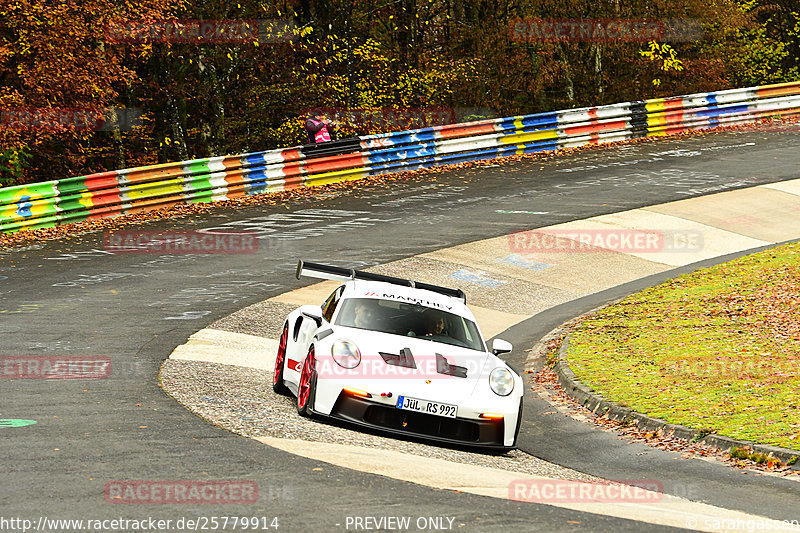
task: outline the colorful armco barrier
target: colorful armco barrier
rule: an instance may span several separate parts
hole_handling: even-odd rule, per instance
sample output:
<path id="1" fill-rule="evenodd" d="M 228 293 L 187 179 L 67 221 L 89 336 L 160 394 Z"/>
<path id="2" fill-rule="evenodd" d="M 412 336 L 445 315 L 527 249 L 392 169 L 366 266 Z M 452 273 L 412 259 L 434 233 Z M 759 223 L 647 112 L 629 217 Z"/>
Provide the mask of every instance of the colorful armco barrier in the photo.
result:
<path id="1" fill-rule="evenodd" d="M 315 145 L 118 170 L 42 183 L 0 188 L 0 231 L 7 232 L 52 226 L 84 220 L 139 212 L 184 203 L 210 202 L 356 179 L 374 175 L 477 160 L 652 136 L 663 136 L 685 131 L 749 122 L 770 117 L 800 114 L 800 82 L 789 83 L 546 113 L 497 119 L 346 139 Z"/>

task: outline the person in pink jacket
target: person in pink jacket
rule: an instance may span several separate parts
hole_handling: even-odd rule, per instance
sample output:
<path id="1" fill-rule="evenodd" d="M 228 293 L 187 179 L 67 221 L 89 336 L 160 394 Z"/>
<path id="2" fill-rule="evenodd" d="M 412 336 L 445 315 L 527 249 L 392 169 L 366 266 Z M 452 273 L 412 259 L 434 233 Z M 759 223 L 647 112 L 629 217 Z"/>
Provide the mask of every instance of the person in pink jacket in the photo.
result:
<path id="1" fill-rule="evenodd" d="M 312 112 L 307 119 L 305 123 L 305 127 L 308 137 L 308 143 L 312 144 L 330 141 L 331 140 L 329 127 L 333 127 L 334 123 L 326 119 L 322 113 L 318 112 Z"/>

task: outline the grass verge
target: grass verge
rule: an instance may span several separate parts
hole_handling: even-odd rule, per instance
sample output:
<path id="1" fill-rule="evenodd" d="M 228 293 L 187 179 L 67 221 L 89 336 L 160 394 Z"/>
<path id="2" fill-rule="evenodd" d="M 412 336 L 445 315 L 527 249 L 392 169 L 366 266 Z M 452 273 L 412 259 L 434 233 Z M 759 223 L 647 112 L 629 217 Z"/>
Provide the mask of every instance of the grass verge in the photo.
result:
<path id="1" fill-rule="evenodd" d="M 569 344 L 568 361 L 578 379 L 619 404 L 649 415 L 696 429 L 742 439 L 800 450 L 800 269 L 800 243 L 792 243 L 683 276 L 631 296 L 588 317 L 573 334 Z"/>

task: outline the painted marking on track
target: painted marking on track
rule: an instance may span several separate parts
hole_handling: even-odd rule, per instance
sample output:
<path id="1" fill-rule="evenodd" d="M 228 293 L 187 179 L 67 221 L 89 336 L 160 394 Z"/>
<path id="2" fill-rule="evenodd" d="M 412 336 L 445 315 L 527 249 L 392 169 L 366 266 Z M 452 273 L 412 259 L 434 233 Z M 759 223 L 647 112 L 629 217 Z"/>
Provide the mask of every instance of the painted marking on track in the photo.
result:
<path id="1" fill-rule="evenodd" d="M 167 272 L 163 270 L 154 270 L 143 272 L 110 272 L 101 274 L 93 275 L 80 274 L 79 277 L 73 280 L 51 284 L 55 287 L 79 287 L 83 288 L 87 285 L 92 285 L 102 283 L 109 281 L 115 281 L 133 277 L 148 277 L 157 274 Z"/>
<path id="2" fill-rule="evenodd" d="M 202 311 L 185 311 L 181 314 L 176 316 L 171 316 L 163 318 L 166 320 L 193 320 L 201 318 L 211 313 L 212 311 L 204 310 Z"/>
<path id="3" fill-rule="evenodd" d="M 172 306 L 185 307 L 200 303 L 215 303 L 224 302 L 235 303 L 247 298 L 260 294 L 275 294 L 282 286 L 278 284 L 265 283 L 254 280 L 232 280 L 225 280 L 202 287 L 187 287 L 161 301 L 150 303 L 149 306 Z"/>
<path id="4" fill-rule="evenodd" d="M 58 340 L 47 342 L 35 341 L 30 341 L 25 344 L 26 349 L 40 351 L 57 351 L 59 352 L 75 350 L 77 349 L 85 351 L 91 350 L 90 346 L 72 347 L 70 340 Z"/>
<path id="5" fill-rule="evenodd" d="M 87 251 L 80 251 L 69 253 L 62 253 L 60 256 L 48 257 L 44 259 L 49 260 L 57 260 L 61 261 L 68 260 L 82 260 L 84 261 L 103 256 L 115 255 L 114 253 L 109 251 L 96 249 L 92 249 Z"/>
<path id="6" fill-rule="evenodd" d="M 556 170 L 557 172 L 566 173 L 579 172 L 589 170 L 595 170 L 603 168 L 632 166 L 647 163 L 662 161 L 666 158 L 676 158 L 693 157 L 701 155 L 705 151 L 726 150 L 744 147 L 755 146 L 755 142 L 750 142 L 741 144 L 716 146 L 703 147 L 698 150 L 674 149 L 645 155 L 639 159 L 632 159 L 625 161 L 616 161 L 605 163 L 600 163 L 577 166 Z"/>
<path id="7" fill-rule="evenodd" d="M 494 212 L 504 214 L 527 214 L 544 215 L 549 214 L 549 212 L 539 211 L 514 210 L 497 210 Z"/>
<path id="8" fill-rule="evenodd" d="M 370 217 L 368 211 L 325 210 L 320 209 L 304 209 L 292 213 L 276 214 L 233 221 L 216 226 L 199 229 L 198 232 L 212 234 L 222 231 L 228 232 L 233 229 L 251 232 L 255 233 L 258 239 L 273 239 L 279 241 L 299 240 L 308 238 L 326 236 L 332 233 L 347 232 L 354 228 L 369 227 L 379 224 L 399 221 L 401 218 L 380 218 Z"/>
<path id="9" fill-rule="evenodd" d="M 16 309 L 11 310 L 9 309 L 0 309 L 0 314 L 23 314 L 34 313 L 41 309 L 41 304 L 32 303 L 34 304 L 19 304 Z"/>
<path id="10" fill-rule="evenodd" d="M 11 428 L 28 426 L 37 423 L 33 420 L 15 419 L 0 419 L 0 428 Z"/>
<path id="11" fill-rule="evenodd" d="M 687 188 L 701 186 L 715 185 L 727 181 L 722 176 L 708 172 L 674 168 L 664 168 L 660 170 L 631 172 L 621 175 L 614 175 L 575 181 L 556 185 L 556 189 L 581 189 L 600 186 L 612 187 L 632 187 L 644 185 L 660 186 L 672 188 Z M 727 178 L 729 182 L 735 178 Z"/>
<path id="12" fill-rule="evenodd" d="M 485 272 L 473 272 L 466 270 L 459 270 L 448 276 L 449 278 L 467 282 L 492 288 L 496 288 L 505 284 L 505 281 L 497 280 L 487 277 Z"/>
<path id="13" fill-rule="evenodd" d="M 257 295 L 267 297 L 281 290 L 281 285 L 265 283 L 254 280 L 222 280 L 204 287 L 188 287 L 159 301 L 147 304 L 151 307 L 162 307 L 162 309 L 169 309 L 170 316 L 165 317 L 166 320 L 195 320 L 207 315 L 212 312 L 201 308 L 207 305 L 215 306 L 222 303 L 234 304 L 238 302 Z M 195 309 L 172 309 L 176 307 L 181 308 L 191 307 Z"/>
<path id="14" fill-rule="evenodd" d="M 518 254 L 512 254 L 503 258 L 497 259 L 498 262 L 520 267 L 536 271 L 543 270 L 552 266 L 551 264 L 544 263 L 528 259 Z"/>
<path id="15" fill-rule="evenodd" d="M 401 198 L 372 204 L 374 207 L 396 207 L 414 203 L 425 202 L 432 200 L 452 197 L 463 196 L 463 194 L 461 194 L 469 188 L 465 186 L 453 186 L 446 189 Z"/>

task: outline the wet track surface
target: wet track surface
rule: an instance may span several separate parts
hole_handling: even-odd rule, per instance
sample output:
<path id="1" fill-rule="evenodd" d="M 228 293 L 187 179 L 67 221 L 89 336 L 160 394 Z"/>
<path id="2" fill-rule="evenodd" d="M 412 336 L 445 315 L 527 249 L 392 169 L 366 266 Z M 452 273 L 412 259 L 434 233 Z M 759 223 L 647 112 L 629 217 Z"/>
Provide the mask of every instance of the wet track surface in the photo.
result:
<path id="1" fill-rule="evenodd" d="M 260 234 L 258 251 L 252 254 L 170 255 L 109 253 L 103 249 L 103 234 L 95 233 L 0 254 L 0 356 L 102 356 L 112 359 L 111 376 L 96 380 L 0 379 L 0 418 L 37 420 L 34 426 L 1 429 L 0 466 L 3 470 L 0 506 L 4 518 L 95 519 L 150 516 L 161 519 L 220 515 L 278 517 L 282 531 L 344 531 L 348 516 L 452 517 L 454 529 L 465 531 L 641 530 L 643 524 L 536 504 L 525 504 L 436 490 L 343 469 L 290 455 L 218 429 L 184 410 L 159 388 L 157 376 L 160 363 L 193 332 L 242 307 L 308 283 L 293 278 L 297 259 L 357 267 L 378 264 L 445 247 L 532 228 L 721 191 L 799 177 L 800 133 L 758 131 L 669 140 L 587 152 L 543 160 L 444 172 L 391 183 L 360 183 L 347 190 L 321 190 L 292 205 L 219 210 L 207 215 L 143 225 L 141 229 L 249 230 Z M 745 476 L 718 465 L 667 458 L 668 454 L 638 445 L 625 446 L 586 425 L 551 422 L 541 401 L 528 399 L 520 447 L 548 460 L 597 475 L 619 479 L 668 479 L 664 487 L 677 495 L 783 519 L 797 519 L 798 484 L 781 479 Z M 257 482 L 261 498 L 253 505 L 119 505 L 104 500 L 104 484 L 114 480 L 197 480 L 201 479 L 247 479 Z M 503 335 L 516 343 L 514 361 L 521 361 L 521 351 L 556 324 L 559 311 L 567 319 L 595 301 L 579 301 Z"/>

